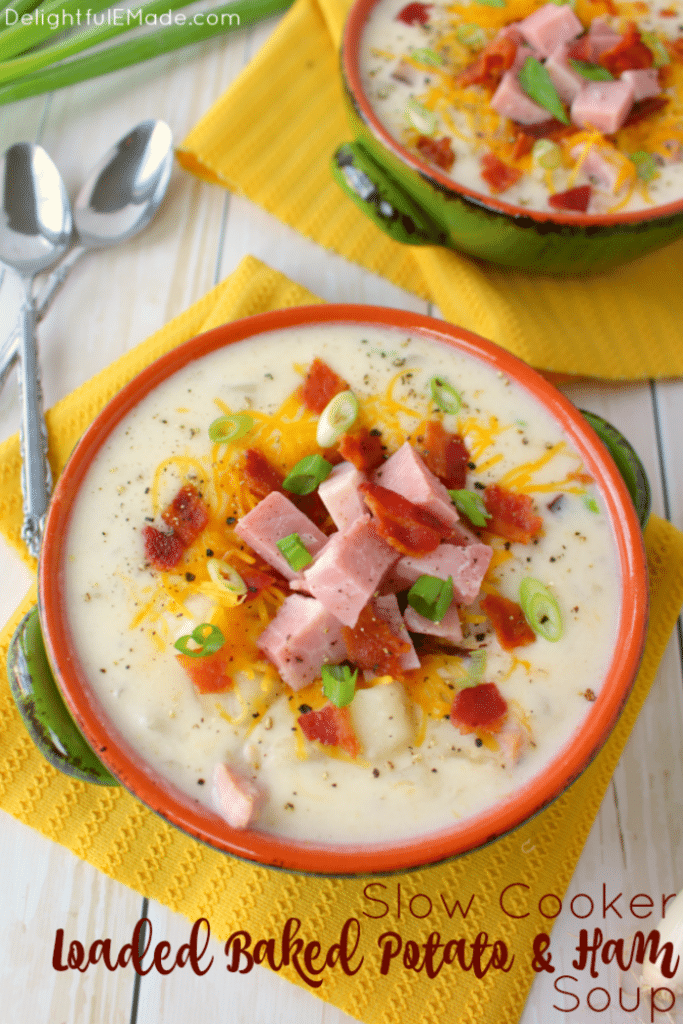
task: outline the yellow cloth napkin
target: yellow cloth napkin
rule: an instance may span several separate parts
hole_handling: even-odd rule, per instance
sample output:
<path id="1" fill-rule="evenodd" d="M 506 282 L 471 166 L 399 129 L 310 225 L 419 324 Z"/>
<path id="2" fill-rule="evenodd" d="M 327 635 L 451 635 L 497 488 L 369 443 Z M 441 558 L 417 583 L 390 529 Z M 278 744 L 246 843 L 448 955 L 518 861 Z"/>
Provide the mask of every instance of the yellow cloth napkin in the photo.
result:
<path id="1" fill-rule="evenodd" d="M 556 372 L 617 379 L 677 376 L 683 374 L 683 345 L 681 341 L 683 240 L 618 270 L 578 279 L 555 279 L 496 268 L 441 248 L 403 246 L 388 239 L 341 191 L 329 173 L 329 159 L 338 145 L 351 137 L 343 106 L 337 51 L 350 0 L 297 0 L 266 45 L 181 144 L 178 156 L 184 167 L 246 196 L 307 236 L 422 297 L 434 301 L 446 318 L 497 342 L 535 366 Z"/>
<path id="2" fill-rule="evenodd" d="M 651 578 L 652 615 L 644 659 L 632 694 L 610 740 L 578 781 L 552 805 L 520 829 L 483 850 L 439 866 L 383 878 L 331 879 L 302 876 L 255 866 L 211 850 L 174 829 L 123 790 L 88 785 L 60 774 L 42 759 L 25 730 L 5 681 L 0 687 L 0 807 L 118 880 L 183 914 L 191 921 L 208 918 L 212 935 L 224 941 L 234 930 L 247 929 L 253 940 L 273 938 L 278 961 L 285 920 L 299 918 L 301 938 L 319 941 L 326 952 L 338 940 L 344 922 L 355 917 L 360 924 L 359 946 L 350 968 L 360 967 L 353 977 L 332 966 L 324 968 L 316 994 L 367 1024 L 511 1024 L 519 1017 L 532 980 L 532 938 L 549 927 L 536 908 L 545 893 L 563 896 L 615 766 L 651 684 L 683 600 L 683 536 L 668 523 L 653 516 L 645 534 Z M 52 409 L 48 418 L 53 469 L 59 473 L 80 434 L 100 408 L 127 381 L 152 360 L 203 329 L 264 310 L 319 301 L 307 291 L 250 257 L 226 280 L 185 313 Z M 504 942 L 515 959 L 508 973 L 492 970 L 480 980 L 455 965 L 445 966 L 435 978 L 405 968 L 399 956 L 385 976 L 380 973 L 379 936 L 394 930 L 404 941 L 424 942 L 436 930 L 444 940 L 463 937 L 471 943 L 480 931 Z M 18 438 L 14 437 L 0 446 L 1 493 L 0 530 L 30 561 L 18 537 L 21 517 Z M 36 598 L 32 592 L 0 636 L 0 659 L 4 664 L 14 627 Z M 507 893 L 507 911 L 530 916 L 516 919 L 502 912 L 498 899 L 506 886 L 520 882 L 530 887 Z M 418 893 L 414 913 L 424 915 L 431 900 L 432 910 L 421 921 L 409 914 L 409 900 Z M 302 986 L 306 984 L 290 964 L 281 974 Z M 465 910 L 475 895 L 465 921 L 454 906 L 457 899 Z M 225 970 L 225 963 L 214 964 L 212 971 Z"/>

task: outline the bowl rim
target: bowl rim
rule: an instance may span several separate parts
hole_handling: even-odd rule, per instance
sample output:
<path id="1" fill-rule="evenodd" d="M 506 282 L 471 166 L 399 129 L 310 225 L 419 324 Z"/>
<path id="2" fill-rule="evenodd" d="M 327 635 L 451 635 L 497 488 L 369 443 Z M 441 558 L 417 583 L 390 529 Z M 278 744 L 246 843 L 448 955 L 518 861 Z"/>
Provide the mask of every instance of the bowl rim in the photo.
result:
<path id="1" fill-rule="evenodd" d="M 441 191 L 445 190 L 466 199 L 487 210 L 510 215 L 517 219 L 527 218 L 542 224 L 554 224 L 574 227 L 632 225 L 665 220 L 683 212 L 683 196 L 678 200 L 637 211 L 618 211 L 602 214 L 587 214 L 558 211 L 541 211 L 508 203 L 503 199 L 480 192 L 456 181 L 448 176 L 440 169 L 417 157 L 404 147 L 388 132 L 375 113 L 363 89 L 360 68 L 360 43 L 363 30 L 371 12 L 382 0 L 355 0 L 345 23 L 340 54 L 342 74 L 357 110 L 376 139 L 397 158 Z"/>
<path id="2" fill-rule="evenodd" d="M 409 311 L 365 305 L 325 304 L 271 311 L 229 323 L 188 340 L 153 362 L 119 391 L 82 435 L 56 485 L 47 519 L 39 567 L 39 606 L 46 651 L 67 706 L 90 745 L 116 778 L 135 796 L 177 828 L 212 847 L 262 865 L 324 875 L 368 875 L 411 869 L 445 860 L 477 848 L 521 825 L 566 789 L 587 766 L 609 736 L 634 683 L 645 639 L 648 606 L 647 569 L 642 535 L 634 507 L 624 483 L 606 448 L 580 413 L 552 384 L 510 352 L 460 327 Z M 62 581 L 69 519 L 76 495 L 95 456 L 124 416 L 161 382 L 205 354 L 269 331 L 332 325 L 396 329 L 439 341 L 485 362 L 533 395 L 564 429 L 600 488 L 616 538 L 623 590 L 623 604 L 614 655 L 601 690 L 585 719 L 555 758 L 512 795 L 453 826 L 408 839 L 368 845 L 340 845 L 289 840 L 265 832 L 232 830 L 219 816 L 149 769 L 108 719 L 92 693 L 71 638 Z"/>

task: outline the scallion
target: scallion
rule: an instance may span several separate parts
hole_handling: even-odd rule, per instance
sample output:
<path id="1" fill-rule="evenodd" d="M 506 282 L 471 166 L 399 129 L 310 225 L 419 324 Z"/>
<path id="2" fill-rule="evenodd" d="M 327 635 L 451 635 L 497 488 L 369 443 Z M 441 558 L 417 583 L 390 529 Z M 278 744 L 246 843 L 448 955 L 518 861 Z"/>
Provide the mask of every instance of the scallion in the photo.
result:
<path id="1" fill-rule="evenodd" d="M 544 170 L 551 170 L 560 166 L 562 157 L 561 149 L 557 143 L 547 139 L 539 139 L 534 142 L 532 153 L 532 162 Z"/>
<path id="2" fill-rule="evenodd" d="M 343 434 L 349 430 L 357 418 L 359 409 L 357 398 L 351 390 L 346 390 L 334 396 L 325 408 L 319 418 L 316 433 L 316 443 L 323 448 L 328 448 L 335 444 Z"/>
<path id="3" fill-rule="evenodd" d="M 476 3 L 479 4 L 492 7 L 502 8 L 507 7 L 506 0 L 475 0 Z"/>
<path id="4" fill-rule="evenodd" d="M 440 622 L 450 607 L 453 599 L 453 580 L 451 575 L 445 580 L 429 575 L 421 575 L 408 592 L 407 599 L 410 606 L 419 614 L 433 622 Z"/>
<path id="5" fill-rule="evenodd" d="M 459 683 L 460 688 L 466 688 L 476 686 L 482 681 L 486 667 L 487 659 L 487 653 L 485 649 L 476 649 L 471 652 L 467 674 L 464 680 Z"/>
<path id="6" fill-rule="evenodd" d="M 275 542 L 276 545 L 284 557 L 290 567 L 297 572 L 309 565 L 313 560 L 311 555 L 304 545 L 298 533 L 293 533 Z"/>
<path id="7" fill-rule="evenodd" d="M 482 496 L 475 492 L 464 489 L 457 490 L 449 490 L 449 495 L 458 510 L 464 514 L 470 521 L 473 525 L 482 527 L 486 526 L 487 519 L 491 518 L 491 513 L 488 512 L 484 504 Z"/>
<path id="8" fill-rule="evenodd" d="M 471 23 L 465 23 L 458 26 L 456 32 L 456 36 L 459 42 L 470 49 L 475 50 L 481 49 L 486 45 L 487 37 L 483 29 L 478 25 Z"/>
<path id="9" fill-rule="evenodd" d="M 523 91 L 533 100 L 549 112 L 555 118 L 565 124 L 570 123 L 556 89 L 545 66 L 533 57 L 528 57 L 521 69 L 518 76 L 519 83 Z"/>
<path id="10" fill-rule="evenodd" d="M 665 45 L 655 32 L 650 31 L 641 33 L 641 39 L 653 55 L 653 67 L 658 68 L 670 64 L 670 57 Z"/>
<path id="11" fill-rule="evenodd" d="M 538 580 L 528 576 L 521 582 L 519 595 L 521 608 L 528 623 L 535 633 L 539 634 L 551 642 L 556 642 L 563 636 L 563 625 L 560 609 L 557 601 L 548 588 Z"/>
<path id="12" fill-rule="evenodd" d="M 430 390 L 432 399 L 439 409 L 443 412 L 450 414 L 457 414 L 461 407 L 461 396 L 444 377 L 434 376 L 429 381 Z"/>
<path id="13" fill-rule="evenodd" d="M 313 492 L 327 477 L 333 468 L 331 463 L 318 454 L 313 454 L 303 458 L 296 464 L 285 478 L 282 485 L 286 490 L 299 495 L 305 495 Z"/>
<path id="14" fill-rule="evenodd" d="M 410 51 L 410 58 L 415 61 L 424 65 L 429 66 L 438 67 L 442 66 L 443 62 L 439 54 L 431 48 L 420 48 Z"/>
<path id="15" fill-rule="evenodd" d="M 406 116 L 411 125 L 419 132 L 426 135 L 433 135 L 437 128 L 438 123 L 436 115 L 417 100 L 411 97 L 407 101 L 405 110 Z"/>
<path id="16" fill-rule="evenodd" d="M 323 694 L 334 704 L 340 708 L 350 704 L 355 694 L 355 687 L 358 674 L 357 668 L 352 673 L 348 665 L 323 665 L 321 670 Z"/>
<path id="17" fill-rule="evenodd" d="M 198 658 L 210 656 L 222 648 L 226 641 L 224 635 L 217 626 L 207 623 L 203 623 L 196 627 L 192 633 L 181 637 L 175 642 L 174 647 L 183 654 L 192 658 Z M 190 642 L 197 646 L 190 647 Z"/>
<path id="18" fill-rule="evenodd" d="M 630 154 L 630 160 L 634 163 L 637 173 L 639 179 L 646 182 L 652 181 L 657 175 L 658 171 L 656 163 L 652 154 L 645 151 L 638 151 Z"/>
<path id="19" fill-rule="evenodd" d="M 582 77 L 590 81 L 613 81 L 614 77 L 607 69 L 597 65 L 570 58 L 569 63 Z"/>
<path id="20" fill-rule="evenodd" d="M 234 604 L 242 603 L 246 598 L 248 591 L 246 584 L 242 578 L 233 567 L 223 560 L 216 558 L 210 558 L 207 563 L 207 569 L 211 580 L 234 598 Z"/>
<path id="21" fill-rule="evenodd" d="M 599 514 L 600 509 L 598 504 L 595 498 L 587 494 L 583 494 L 582 499 L 584 506 L 587 510 L 594 514 Z"/>
<path id="22" fill-rule="evenodd" d="M 214 443 L 228 443 L 240 439 L 250 431 L 254 424 L 253 418 L 246 413 L 238 413 L 219 417 L 211 423 L 208 429 L 209 439 Z"/>

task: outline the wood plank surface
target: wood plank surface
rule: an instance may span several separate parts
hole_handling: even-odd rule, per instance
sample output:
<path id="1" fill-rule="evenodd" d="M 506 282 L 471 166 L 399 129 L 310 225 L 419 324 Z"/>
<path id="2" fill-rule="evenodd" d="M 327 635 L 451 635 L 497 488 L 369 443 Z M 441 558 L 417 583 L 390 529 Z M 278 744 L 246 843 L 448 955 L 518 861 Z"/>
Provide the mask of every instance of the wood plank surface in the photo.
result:
<path id="1" fill-rule="evenodd" d="M 178 972 L 164 978 L 154 972 L 138 982 L 130 971 L 56 972 L 51 965 L 56 929 L 87 939 L 108 936 L 121 943 L 128 941 L 136 921 L 147 912 L 156 934 L 176 947 L 187 939 L 188 923 L 162 906 L 143 903 L 140 897 L 4 814 L 0 818 L 0 1024 L 28 1021 L 37 1024 L 184 1024 L 196 1020 L 206 1024 L 344 1024 L 352 1018 L 262 969 L 243 976 L 211 974 L 211 980 Z M 428 312 L 427 304 L 313 244 L 240 197 L 194 179 L 176 167 L 163 209 L 144 234 L 117 249 L 87 255 L 74 271 L 39 330 L 46 403 L 51 405 L 193 302 L 251 253 L 328 300 L 369 302 Z M 680 636 L 675 634 L 655 684 L 624 753 L 576 871 L 568 899 L 584 892 L 599 902 L 604 884 L 611 896 L 623 891 L 625 903 L 636 893 L 672 893 L 683 886 L 683 695 Z M 145 116 L 167 119 L 179 142 L 271 33 L 274 21 L 95 81 L 0 109 L 0 137 L 4 148 L 16 141 L 39 141 L 49 150 L 74 196 L 89 167 L 122 135 Z M 683 528 L 683 383 L 672 381 L 655 385 L 576 384 L 564 389 L 579 406 L 601 413 L 626 433 L 643 459 L 653 485 L 654 510 Z M 585 976 L 570 986 L 581 1000 L 580 1008 L 567 1014 L 548 974 L 537 978 L 521 1024 L 648 1021 L 646 1009 L 625 1016 L 615 1003 L 620 978 L 606 973 L 594 985 L 607 985 L 613 1006 L 601 1013 L 585 1005 L 591 982 Z M 7 619 L 31 583 L 30 575 L 13 553 L 0 544 L 0 614 Z M 558 972 L 576 976 L 570 964 L 582 921 L 563 911 L 552 938 Z M 0 438 L 18 429 L 17 388 L 12 378 L 0 398 Z M 0 289 L 0 328 L 12 319 L 13 302 L 9 289 Z M 609 922 L 604 931 L 625 936 L 637 928 L 638 921 Z"/>

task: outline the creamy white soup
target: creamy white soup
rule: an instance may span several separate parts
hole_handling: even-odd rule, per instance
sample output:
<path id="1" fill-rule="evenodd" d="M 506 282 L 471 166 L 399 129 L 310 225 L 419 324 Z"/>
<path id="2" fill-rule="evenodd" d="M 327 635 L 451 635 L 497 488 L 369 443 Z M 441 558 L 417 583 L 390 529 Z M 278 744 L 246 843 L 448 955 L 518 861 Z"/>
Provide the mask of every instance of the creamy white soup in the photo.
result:
<path id="1" fill-rule="evenodd" d="M 403 0 L 382 0 L 373 8 L 362 37 L 359 59 L 364 90 L 380 122 L 397 141 L 463 186 L 536 211 L 598 214 L 646 209 L 683 198 L 683 6 L 679 0 L 664 4 L 610 0 L 578 0 L 571 4 L 543 3 L 538 0 L 408 3 Z"/>
<path id="2" fill-rule="evenodd" d="M 531 395 L 477 359 L 399 331 L 358 326 L 315 327 L 266 334 L 200 358 L 157 387 L 115 429 L 87 472 L 68 525 L 65 587 L 70 621 L 79 658 L 110 720 L 143 758 L 197 801 L 219 810 L 230 823 L 298 839 L 353 843 L 411 836 L 453 824 L 490 806 L 542 771 L 580 725 L 600 690 L 613 650 L 621 604 L 618 557 L 603 499 L 562 430 Z M 301 388 L 317 358 L 352 396 L 341 440 L 315 442 L 322 416 L 306 407 Z M 287 489 L 291 469 L 309 455 L 325 456 L 326 480 L 307 498 Z M 191 494 L 203 513 L 189 538 L 171 511 L 179 493 Z M 325 576 L 341 550 L 350 578 Z M 217 420 L 240 437 L 210 440 L 209 429 Z M 296 539 L 281 566 L 278 531 Z M 519 630 L 510 638 L 497 618 L 501 606 Z M 368 469 L 356 469 L 353 460 L 372 449 Z M 273 490 L 264 463 L 285 483 Z M 303 609 L 313 625 L 300 636 Z"/>

